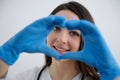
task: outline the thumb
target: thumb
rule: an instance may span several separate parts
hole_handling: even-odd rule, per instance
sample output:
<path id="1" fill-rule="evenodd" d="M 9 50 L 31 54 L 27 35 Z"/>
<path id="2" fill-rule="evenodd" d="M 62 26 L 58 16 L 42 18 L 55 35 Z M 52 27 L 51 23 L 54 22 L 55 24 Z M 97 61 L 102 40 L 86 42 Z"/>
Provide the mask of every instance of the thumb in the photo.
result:
<path id="1" fill-rule="evenodd" d="M 83 61 L 82 52 L 78 51 L 80 52 L 68 52 L 60 56 L 60 59 L 69 59 L 76 60 Z"/>
<path id="2" fill-rule="evenodd" d="M 99 32 L 96 26 L 92 23 L 86 20 L 68 20 L 70 21 L 66 22 L 66 25 L 69 30 L 77 29 L 80 30 L 80 31 L 83 36 L 84 37 L 88 35 L 99 35 Z"/>
<path id="3" fill-rule="evenodd" d="M 40 52 L 47 55 L 55 58 L 59 60 L 60 58 L 60 54 L 58 52 L 46 45 L 44 45 L 40 50 Z"/>

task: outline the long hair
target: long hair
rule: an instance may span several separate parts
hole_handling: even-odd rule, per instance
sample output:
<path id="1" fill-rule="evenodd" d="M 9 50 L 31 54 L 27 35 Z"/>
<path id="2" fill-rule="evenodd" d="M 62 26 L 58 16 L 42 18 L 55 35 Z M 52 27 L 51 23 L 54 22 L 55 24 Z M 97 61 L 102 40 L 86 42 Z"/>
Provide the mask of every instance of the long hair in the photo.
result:
<path id="1" fill-rule="evenodd" d="M 93 23 L 94 24 L 95 24 L 93 19 L 91 15 L 87 9 L 82 5 L 81 4 L 74 1 L 70 1 L 72 2 L 65 3 L 60 5 L 54 9 L 51 13 L 53 15 L 60 11 L 61 10 L 69 10 L 75 13 L 79 18 L 80 19 L 84 19 L 89 21 Z M 84 80 L 85 77 L 89 78 L 89 80 L 100 80 L 99 74 L 98 73 L 96 69 L 95 68 L 88 65 L 82 62 L 78 61 L 77 62 L 77 63 L 81 72 L 82 72 L 83 76 L 83 80 Z M 45 55 L 45 59 L 46 63 L 44 67 L 45 69 L 46 66 L 50 66 L 50 65 L 52 62 L 52 58 L 49 56 Z M 79 41 L 81 41 L 80 44 L 79 50 L 81 50 L 82 49 L 84 45 L 84 41 L 82 40 Z M 82 39 L 82 37 L 80 38 Z"/>

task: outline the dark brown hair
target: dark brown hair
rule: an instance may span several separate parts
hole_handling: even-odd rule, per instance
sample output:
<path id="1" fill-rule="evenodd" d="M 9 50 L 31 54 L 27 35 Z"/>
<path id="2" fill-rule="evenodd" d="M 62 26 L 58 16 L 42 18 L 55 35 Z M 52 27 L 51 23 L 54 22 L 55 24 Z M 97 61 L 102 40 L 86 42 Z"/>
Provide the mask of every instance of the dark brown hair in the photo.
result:
<path id="1" fill-rule="evenodd" d="M 61 10 L 69 10 L 75 13 L 79 18 L 80 19 L 84 19 L 89 21 L 93 23 L 94 25 L 94 21 L 91 15 L 87 9 L 82 5 L 81 4 L 74 1 L 70 1 L 72 2 L 65 3 L 60 5 L 53 10 L 51 14 L 53 15 L 60 11 Z M 82 62 L 78 61 L 77 62 L 79 67 L 83 75 L 83 76 L 82 80 L 84 80 L 85 77 L 89 78 L 89 80 L 101 80 L 98 78 L 100 78 L 98 74 L 96 69 L 95 68 L 88 65 Z M 47 66 L 51 66 L 49 65 L 53 62 L 52 61 L 51 57 L 50 57 L 46 55 L 45 56 L 46 63 L 45 68 Z M 80 45 L 80 51 L 82 49 L 83 45 L 83 44 L 84 43 L 82 39 Z"/>

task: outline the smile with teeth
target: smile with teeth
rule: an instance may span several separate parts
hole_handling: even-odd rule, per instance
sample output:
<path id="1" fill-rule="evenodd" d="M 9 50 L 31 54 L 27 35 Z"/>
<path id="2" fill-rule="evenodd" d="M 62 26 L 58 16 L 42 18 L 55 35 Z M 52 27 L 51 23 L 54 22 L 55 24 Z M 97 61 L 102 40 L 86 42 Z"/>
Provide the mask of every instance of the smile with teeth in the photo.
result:
<path id="1" fill-rule="evenodd" d="M 70 50 L 62 48 L 54 46 L 53 46 L 55 50 L 56 50 L 61 54 L 62 54 L 69 51 Z"/>

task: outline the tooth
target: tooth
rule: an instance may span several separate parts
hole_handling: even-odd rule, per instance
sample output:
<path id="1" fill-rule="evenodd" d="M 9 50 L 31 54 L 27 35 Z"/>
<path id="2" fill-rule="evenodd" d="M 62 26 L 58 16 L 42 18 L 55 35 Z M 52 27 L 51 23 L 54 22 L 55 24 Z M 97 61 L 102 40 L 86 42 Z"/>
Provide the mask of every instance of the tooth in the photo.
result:
<path id="1" fill-rule="evenodd" d="M 65 51 L 64 49 L 56 47 L 58 50 Z"/>

